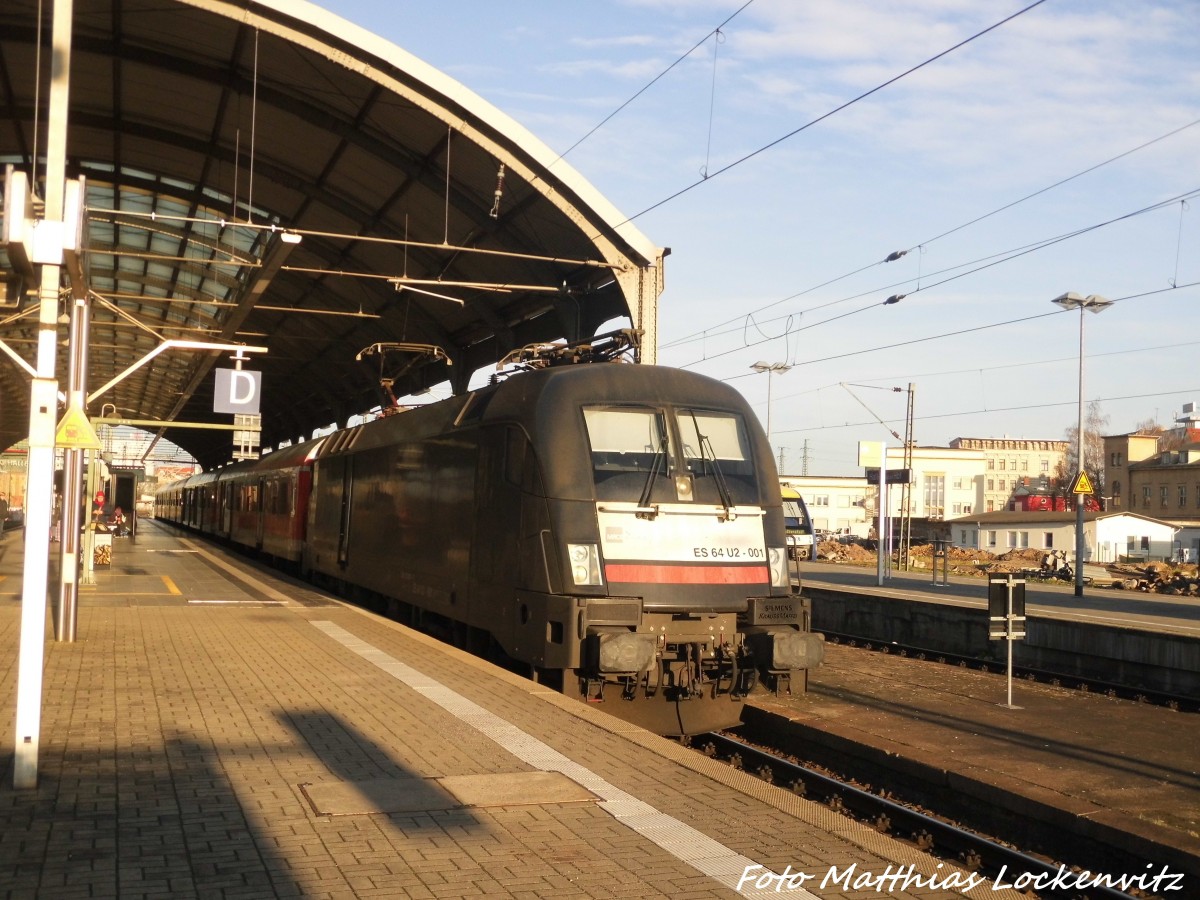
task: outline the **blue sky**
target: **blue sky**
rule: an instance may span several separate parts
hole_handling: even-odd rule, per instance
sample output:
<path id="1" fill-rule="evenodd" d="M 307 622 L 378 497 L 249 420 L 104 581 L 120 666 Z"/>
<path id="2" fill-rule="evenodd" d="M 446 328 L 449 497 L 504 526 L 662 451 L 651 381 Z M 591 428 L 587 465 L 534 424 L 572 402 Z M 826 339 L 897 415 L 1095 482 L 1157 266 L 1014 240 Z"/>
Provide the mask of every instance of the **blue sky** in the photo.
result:
<path id="1" fill-rule="evenodd" d="M 788 473 L 833 474 L 856 474 L 857 441 L 890 441 L 904 430 L 905 395 L 890 388 L 914 385 L 915 440 L 941 446 L 956 436 L 1061 439 L 1077 417 L 1079 317 L 1049 302 L 1067 290 L 1120 301 L 1086 322 L 1085 399 L 1098 400 L 1110 434 L 1128 431 L 1147 418 L 1170 424 L 1185 402 L 1200 402 L 1200 60 L 1200 4 L 1193 0 L 1050 0 L 809 127 L 802 127 L 1026 7 L 1024 2 L 824 0 L 620 0 L 433 3 L 423 0 L 325 0 L 321 5 L 437 67 L 521 123 L 555 151 L 564 152 L 698 43 L 699 47 L 565 157 L 656 244 L 671 248 L 660 306 L 660 361 L 730 381 L 767 417 L 768 377 L 750 369 L 756 361 L 789 363 L 789 372 L 771 376 L 771 437 Z"/>

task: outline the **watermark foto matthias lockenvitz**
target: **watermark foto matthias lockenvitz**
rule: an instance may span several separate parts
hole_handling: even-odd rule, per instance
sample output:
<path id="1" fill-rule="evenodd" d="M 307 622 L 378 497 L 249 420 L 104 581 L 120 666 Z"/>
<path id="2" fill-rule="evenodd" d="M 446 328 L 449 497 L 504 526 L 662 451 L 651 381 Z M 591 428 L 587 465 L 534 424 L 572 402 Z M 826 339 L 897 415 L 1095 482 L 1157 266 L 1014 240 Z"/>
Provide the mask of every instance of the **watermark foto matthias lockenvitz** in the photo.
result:
<path id="1" fill-rule="evenodd" d="M 835 888 L 891 894 L 913 889 L 950 890 L 966 893 L 987 884 L 989 880 L 979 873 L 952 870 L 942 871 L 944 864 L 936 864 L 939 871 L 928 875 L 917 872 L 914 865 L 888 867 L 881 873 L 859 869 L 857 863 L 843 868 L 832 866 L 823 872 L 805 872 L 788 866 L 779 874 L 757 864 L 745 867 L 736 889 L 752 888 L 783 893 L 808 887 L 820 889 Z M 1128 892 L 1135 889 L 1155 894 L 1184 890 L 1182 874 L 1172 873 L 1164 865 L 1158 873 L 1148 871 L 1139 875 L 1094 873 L 1085 870 L 1077 872 L 1060 865 L 1057 872 L 1010 873 L 1005 865 L 991 882 L 991 890 L 1043 891 L 1050 890 L 1066 891 L 1102 887 Z M 1155 864 L 1147 864 L 1147 870 L 1152 870 Z"/>

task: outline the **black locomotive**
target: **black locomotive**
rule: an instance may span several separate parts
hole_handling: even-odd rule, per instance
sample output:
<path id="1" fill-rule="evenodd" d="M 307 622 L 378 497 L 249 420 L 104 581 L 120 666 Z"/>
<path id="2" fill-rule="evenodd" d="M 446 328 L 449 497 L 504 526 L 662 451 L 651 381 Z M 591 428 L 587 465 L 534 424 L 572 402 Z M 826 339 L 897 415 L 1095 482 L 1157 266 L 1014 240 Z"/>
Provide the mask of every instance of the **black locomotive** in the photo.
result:
<path id="1" fill-rule="evenodd" d="M 458 397 L 386 416 L 256 460 L 194 477 L 159 490 L 156 515 L 295 564 L 306 577 L 329 583 L 409 624 L 440 631 L 473 650 L 496 649 L 562 691 L 664 735 L 694 734 L 738 724 L 743 699 L 755 688 L 806 686 L 806 673 L 823 659 L 822 637 L 810 632 L 810 606 L 792 582 L 778 479 L 768 444 L 744 397 L 721 382 L 677 369 L 599 362 L 534 369 Z"/>

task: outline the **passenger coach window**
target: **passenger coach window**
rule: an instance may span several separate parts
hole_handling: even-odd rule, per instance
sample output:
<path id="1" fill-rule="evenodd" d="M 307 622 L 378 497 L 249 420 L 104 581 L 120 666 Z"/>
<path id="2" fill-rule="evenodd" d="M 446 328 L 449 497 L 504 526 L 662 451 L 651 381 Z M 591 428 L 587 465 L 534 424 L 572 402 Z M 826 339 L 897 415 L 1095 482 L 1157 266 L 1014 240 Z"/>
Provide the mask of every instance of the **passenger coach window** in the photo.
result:
<path id="1" fill-rule="evenodd" d="M 584 408 L 584 415 L 590 447 L 594 479 L 600 499 L 638 501 L 649 485 L 650 499 L 669 501 L 674 499 L 674 487 L 669 477 L 673 474 L 673 449 L 668 438 L 663 413 L 655 409 L 640 407 Z"/>
<path id="2" fill-rule="evenodd" d="M 677 414 L 686 466 L 695 479 L 697 501 L 721 503 L 720 493 L 716 483 L 718 477 L 723 477 L 735 503 L 757 503 L 759 494 L 756 474 L 743 421 L 739 415 L 712 411 L 684 409 Z"/>

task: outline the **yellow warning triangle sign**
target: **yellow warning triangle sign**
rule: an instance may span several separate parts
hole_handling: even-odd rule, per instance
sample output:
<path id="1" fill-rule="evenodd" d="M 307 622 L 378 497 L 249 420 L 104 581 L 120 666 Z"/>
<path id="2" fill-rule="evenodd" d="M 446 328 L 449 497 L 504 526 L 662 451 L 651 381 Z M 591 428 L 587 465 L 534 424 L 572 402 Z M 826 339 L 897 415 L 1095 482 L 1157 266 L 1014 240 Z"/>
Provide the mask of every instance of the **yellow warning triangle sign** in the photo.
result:
<path id="1" fill-rule="evenodd" d="M 55 439 L 56 446 L 71 449 L 101 449 L 102 445 L 84 410 L 77 407 L 69 407 L 57 427 Z"/>
<path id="2" fill-rule="evenodd" d="M 1094 488 L 1086 472 L 1080 471 L 1074 479 L 1071 489 L 1071 493 L 1076 494 L 1094 494 Z"/>

